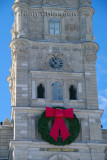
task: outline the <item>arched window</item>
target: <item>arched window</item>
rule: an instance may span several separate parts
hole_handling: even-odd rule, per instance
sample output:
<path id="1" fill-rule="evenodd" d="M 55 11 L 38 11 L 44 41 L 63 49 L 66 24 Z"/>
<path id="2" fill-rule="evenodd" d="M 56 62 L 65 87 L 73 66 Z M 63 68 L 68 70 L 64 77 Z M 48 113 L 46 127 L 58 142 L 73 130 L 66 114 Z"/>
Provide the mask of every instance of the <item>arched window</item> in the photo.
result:
<path id="1" fill-rule="evenodd" d="M 62 88 L 62 84 L 58 82 L 56 82 L 52 84 L 52 100 L 63 100 L 63 93 Z"/>
<path id="2" fill-rule="evenodd" d="M 41 83 L 37 88 L 37 98 L 45 98 L 45 89 Z"/>
<path id="3" fill-rule="evenodd" d="M 58 19 L 54 18 L 52 18 L 51 20 L 50 18 L 49 24 L 49 28 L 50 34 L 58 34 L 56 35 L 60 34 L 60 24 Z"/>
<path id="4" fill-rule="evenodd" d="M 70 100 L 77 100 L 77 90 L 72 84 L 69 89 L 69 94 Z"/>

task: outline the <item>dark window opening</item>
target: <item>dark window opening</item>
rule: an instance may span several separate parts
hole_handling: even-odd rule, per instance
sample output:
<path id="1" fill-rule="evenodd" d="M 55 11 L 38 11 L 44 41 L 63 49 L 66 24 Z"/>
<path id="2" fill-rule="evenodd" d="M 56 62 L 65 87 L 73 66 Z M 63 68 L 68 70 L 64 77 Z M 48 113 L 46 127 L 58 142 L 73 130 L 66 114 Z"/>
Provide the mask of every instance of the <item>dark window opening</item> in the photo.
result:
<path id="1" fill-rule="evenodd" d="M 69 89 L 69 92 L 70 100 L 77 100 L 77 90 L 72 84 Z"/>
<path id="2" fill-rule="evenodd" d="M 37 89 L 38 98 L 45 98 L 45 90 L 42 84 L 40 84 Z"/>

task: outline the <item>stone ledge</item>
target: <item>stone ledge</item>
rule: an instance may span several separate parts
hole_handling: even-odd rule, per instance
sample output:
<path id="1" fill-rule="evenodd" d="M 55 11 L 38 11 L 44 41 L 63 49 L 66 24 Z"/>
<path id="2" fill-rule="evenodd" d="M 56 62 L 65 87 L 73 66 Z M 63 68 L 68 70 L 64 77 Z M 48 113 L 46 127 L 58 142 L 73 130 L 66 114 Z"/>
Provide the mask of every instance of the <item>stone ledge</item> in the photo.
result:
<path id="1" fill-rule="evenodd" d="M 99 142 L 94 143 L 96 142 L 86 143 L 85 142 L 79 143 L 73 143 L 69 145 L 63 146 L 56 146 L 49 144 L 46 142 L 42 142 L 38 141 L 40 142 L 34 141 L 26 141 L 28 140 L 22 141 L 23 140 L 19 141 L 10 141 L 10 146 L 14 145 L 18 146 L 17 147 L 21 145 L 23 148 L 25 145 L 26 149 L 28 146 L 29 148 L 32 147 L 39 148 L 40 147 L 44 148 L 42 147 L 46 148 L 44 147 L 55 148 L 66 148 L 64 147 L 69 148 L 74 148 L 74 146 L 77 150 L 77 148 L 81 149 L 85 148 L 85 150 L 87 146 L 87 148 L 90 147 L 95 147 L 93 148 L 98 147 L 107 147 L 107 144 Z"/>
<path id="2" fill-rule="evenodd" d="M 95 46 L 97 49 L 98 51 L 99 46 L 98 48 L 98 44 L 92 41 L 91 42 L 89 41 L 79 42 L 81 41 L 77 42 L 68 41 L 64 42 L 54 42 L 56 41 L 52 42 L 44 40 L 37 40 L 33 41 L 25 38 L 17 38 L 19 39 L 15 39 L 10 42 L 10 49 L 12 45 L 18 42 L 22 42 L 29 43 L 29 45 L 33 44 L 31 45 L 38 45 L 36 46 L 41 45 L 42 46 L 43 45 L 47 45 L 48 46 L 57 44 L 55 45 L 58 45 L 58 48 L 60 46 L 61 47 L 68 46 L 72 48 L 76 48 L 74 47 L 79 48 L 81 49 L 81 47 L 85 45 L 86 47 L 86 45 L 90 45 L 90 49 L 92 46 L 91 45 Z"/>
<path id="3" fill-rule="evenodd" d="M 23 107 L 19 106 L 14 106 L 12 107 L 12 111 L 18 110 L 17 111 L 17 112 L 21 110 L 22 112 L 22 110 L 26 112 L 30 111 L 31 110 L 39 111 L 43 111 L 46 109 L 43 107 L 29 107 L 31 106 L 27 107 L 25 107 L 21 106 Z M 102 115 L 103 114 L 103 110 L 93 110 L 85 109 L 87 110 L 83 109 L 74 109 L 74 112 L 78 112 L 88 114 L 92 114 L 90 113 L 94 114 L 98 114 Z"/>

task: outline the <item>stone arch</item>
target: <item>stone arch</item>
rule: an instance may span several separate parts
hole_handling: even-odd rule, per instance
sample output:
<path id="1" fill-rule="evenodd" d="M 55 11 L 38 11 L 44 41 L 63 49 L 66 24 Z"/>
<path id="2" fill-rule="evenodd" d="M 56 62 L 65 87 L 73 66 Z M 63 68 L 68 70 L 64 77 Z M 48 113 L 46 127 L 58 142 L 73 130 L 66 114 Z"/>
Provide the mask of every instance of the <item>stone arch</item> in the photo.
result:
<path id="1" fill-rule="evenodd" d="M 55 155 L 49 158 L 49 160 L 72 160 L 70 158 L 65 155 L 61 154 L 57 154 L 59 155 Z"/>

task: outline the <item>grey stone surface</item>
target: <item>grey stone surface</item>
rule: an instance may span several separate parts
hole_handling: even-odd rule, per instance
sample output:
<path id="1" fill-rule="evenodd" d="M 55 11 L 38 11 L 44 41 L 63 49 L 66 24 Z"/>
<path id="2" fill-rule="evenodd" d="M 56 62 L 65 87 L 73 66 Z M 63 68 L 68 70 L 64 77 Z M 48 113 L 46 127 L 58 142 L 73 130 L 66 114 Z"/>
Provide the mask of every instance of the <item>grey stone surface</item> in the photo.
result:
<path id="1" fill-rule="evenodd" d="M 102 132 L 102 137 L 105 143 L 106 142 L 107 144 L 107 130 L 105 129 L 103 129 Z"/>
<path id="2" fill-rule="evenodd" d="M 101 121 L 100 121 L 103 111 L 99 110 L 96 79 L 96 74 L 95 63 L 97 58 L 96 54 L 99 48 L 97 44 L 94 41 L 92 25 L 92 17 L 94 13 L 94 10 L 91 6 L 91 0 L 51 0 L 16 0 L 13 6 L 13 10 L 15 14 L 15 18 L 11 33 L 12 33 L 12 40 L 10 45 L 12 56 L 12 63 L 10 71 L 10 76 L 8 77 L 9 87 L 11 94 L 12 109 L 11 113 L 13 129 L 13 139 L 9 144 L 9 150 L 7 142 L 5 138 L 9 140 L 9 133 L 11 134 L 12 129 L 9 131 L 0 130 L 6 134 L 4 138 L 0 138 L 3 142 L 4 146 L 0 145 L 2 148 L 1 153 L 4 155 L 3 149 L 5 149 L 7 155 L 9 153 L 9 160 L 61 160 L 105 160 L 107 156 L 106 149 L 107 151 L 107 133 L 101 129 Z M 81 131 L 75 142 L 68 146 L 63 146 L 57 147 L 44 142 L 39 135 L 37 127 L 38 119 L 43 111 L 44 111 L 46 106 L 52 107 L 55 106 L 59 106 L 67 108 L 74 108 L 74 112 L 80 120 L 81 127 Z M 52 101 L 52 84 L 57 81 L 61 83 L 63 92 L 63 101 Z M 59 19 L 60 25 L 60 35 L 52 35 L 49 31 L 49 22 L 52 17 Z M 55 56 L 63 60 L 63 67 L 55 70 L 49 66 L 49 59 Z M 45 87 L 45 99 L 37 99 L 37 86 L 42 83 Z M 70 85 L 74 85 L 77 90 L 77 100 L 69 100 L 69 89 Z M 63 152 L 59 149 L 74 149 L 73 151 Z M 49 151 L 42 151 L 48 148 Z"/>
<path id="3" fill-rule="evenodd" d="M 9 125 L 2 125 L 4 126 L 0 126 L 0 158 L 8 158 L 9 150 L 9 144 L 10 140 L 14 139 L 13 138 L 13 127 Z"/>

